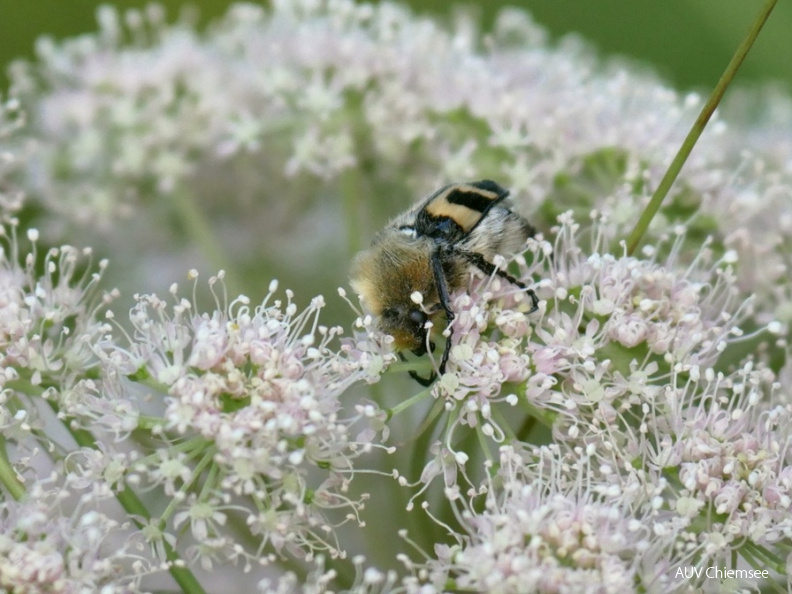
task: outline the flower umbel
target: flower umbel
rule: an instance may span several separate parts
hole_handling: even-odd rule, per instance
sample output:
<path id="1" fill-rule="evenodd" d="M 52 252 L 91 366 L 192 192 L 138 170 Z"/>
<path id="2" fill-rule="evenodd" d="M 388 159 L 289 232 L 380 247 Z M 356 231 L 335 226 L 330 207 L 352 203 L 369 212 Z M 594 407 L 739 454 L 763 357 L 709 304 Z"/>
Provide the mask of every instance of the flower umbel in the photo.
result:
<path id="1" fill-rule="evenodd" d="M 248 298 L 240 297 L 224 306 L 219 295 L 212 314 L 199 314 L 194 303 L 179 297 L 174 285 L 172 305 L 154 295 L 139 296 L 130 316 L 134 329 L 128 349 L 109 349 L 106 360 L 119 373 L 154 390 L 148 397 L 162 398 L 164 406 L 160 420 L 150 416 L 145 420 L 162 442 L 155 452 L 132 465 L 138 481 L 162 487 L 168 496 L 175 498 L 162 520 L 172 515 L 176 529 L 186 522 L 194 539 L 204 546 L 214 538 L 213 553 L 226 549 L 234 556 L 239 554 L 221 534 L 229 510 L 240 512 L 259 543 L 249 555 L 255 561 L 267 545 L 301 555 L 324 551 L 334 557 L 343 554 L 334 535 L 334 521 L 325 517 L 326 510 L 346 510 L 336 523 L 356 519 L 366 496 L 354 501 L 345 494 L 355 469 L 354 461 L 372 446 L 349 435 L 353 424 L 376 415 L 375 407 L 361 405 L 353 416 L 343 416 L 339 396 L 354 382 L 369 379 L 370 357 L 348 346 L 334 345 L 342 330 L 321 325 L 317 316 L 325 303 L 320 296 L 301 312 L 287 290 L 285 302 L 274 298 L 278 283 L 272 283 L 270 293 L 259 306 L 251 309 Z M 199 479 L 202 483 L 201 496 L 188 494 Z M 209 280 L 214 290 L 222 286 L 222 277 Z M 194 549 L 199 557 L 203 548 Z"/>
<path id="2" fill-rule="evenodd" d="M 645 518 L 637 517 L 624 498 L 598 492 L 602 484 L 589 475 L 591 471 L 586 455 L 575 461 L 558 459 L 558 450 L 540 449 L 531 456 L 504 445 L 501 449 L 498 469 L 488 481 L 483 509 L 471 500 L 461 499 L 455 504 L 456 516 L 463 530 L 452 546 L 440 545 L 436 547 L 437 559 L 430 561 L 419 569 L 438 590 L 448 583 L 461 590 L 511 592 L 584 591 L 594 583 L 604 592 L 633 591 L 636 582 L 651 587 L 641 574 L 641 558 L 651 546 L 651 527 L 644 523 Z M 408 564 L 414 572 L 420 566 Z M 416 583 L 411 591 L 420 592 Z"/>

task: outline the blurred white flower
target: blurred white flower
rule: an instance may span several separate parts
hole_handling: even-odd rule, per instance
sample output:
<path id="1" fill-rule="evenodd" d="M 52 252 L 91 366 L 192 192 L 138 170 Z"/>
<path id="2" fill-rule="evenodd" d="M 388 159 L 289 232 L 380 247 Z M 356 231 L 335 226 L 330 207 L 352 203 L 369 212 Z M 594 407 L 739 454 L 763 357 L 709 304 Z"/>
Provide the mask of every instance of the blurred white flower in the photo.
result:
<path id="1" fill-rule="evenodd" d="M 129 523 L 122 525 L 102 513 L 95 511 L 78 511 L 63 516 L 58 504 L 64 493 L 35 489 L 24 503 L 6 499 L 0 503 L 0 590 L 11 592 L 43 592 L 66 593 L 83 591 L 125 593 L 139 592 L 140 579 L 151 571 L 151 567 L 144 564 L 135 552 Z"/>
<path id="2" fill-rule="evenodd" d="M 0 96 L 0 217 L 0 221 L 4 221 L 7 217 L 20 209 L 22 205 L 24 194 L 13 178 L 22 166 L 22 158 L 16 151 L 12 151 L 9 147 L 19 143 L 20 130 L 24 125 L 25 119 L 19 101 L 15 99 L 10 99 L 3 101 Z"/>

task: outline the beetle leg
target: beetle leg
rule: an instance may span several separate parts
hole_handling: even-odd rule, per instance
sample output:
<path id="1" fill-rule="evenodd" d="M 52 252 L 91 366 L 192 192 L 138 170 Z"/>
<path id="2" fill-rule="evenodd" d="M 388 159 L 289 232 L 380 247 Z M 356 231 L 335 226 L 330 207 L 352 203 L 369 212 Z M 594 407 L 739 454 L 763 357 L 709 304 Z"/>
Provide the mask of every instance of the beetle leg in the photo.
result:
<path id="1" fill-rule="evenodd" d="M 439 374 L 442 375 L 445 371 L 451 348 L 453 333 L 453 328 L 451 325 L 455 317 L 454 313 L 450 307 L 450 299 L 448 286 L 442 266 L 442 262 L 440 256 L 440 250 L 439 248 L 432 253 L 431 261 L 436 285 L 438 292 L 439 304 L 446 316 L 447 324 L 449 335 L 447 339 L 439 368 Z"/>
<path id="2" fill-rule="evenodd" d="M 532 289 L 528 289 L 526 285 L 509 274 L 505 271 L 497 268 L 480 254 L 473 252 L 459 251 L 458 253 L 464 257 L 469 263 L 475 266 L 485 274 L 490 275 L 495 274 L 526 291 L 532 302 L 532 307 L 528 314 L 533 313 L 538 310 L 539 302 L 537 295 Z"/>

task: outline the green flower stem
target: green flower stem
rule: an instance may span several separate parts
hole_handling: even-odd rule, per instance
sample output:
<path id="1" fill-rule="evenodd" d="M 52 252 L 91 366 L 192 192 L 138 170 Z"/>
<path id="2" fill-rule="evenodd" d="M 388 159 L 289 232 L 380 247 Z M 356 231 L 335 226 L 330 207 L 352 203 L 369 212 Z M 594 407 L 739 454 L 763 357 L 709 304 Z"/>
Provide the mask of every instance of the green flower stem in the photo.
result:
<path id="1" fill-rule="evenodd" d="M 180 492 L 185 495 L 189 494 L 198 481 L 207 465 L 210 464 L 214 456 L 214 449 L 210 448 L 198 464 L 193 471 L 191 480 L 182 485 Z M 165 523 L 173 514 L 180 500 L 174 497 L 168 504 L 166 508 L 160 516 L 160 528 L 164 529 Z M 206 480 L 204 487 L 205 491 L 210 490 L 216 487 L 215 472 L 217 467 L 213 466 L 210 472 L 210 478 Z M 199 500 L 206 500 L 205 494 L 202 491 Z"/>
<path id="2" fill-rule="evenodd" d="M 745 559 L 752 568 L 757 570 L 768 569 L 781 574 L 785 574 L 785 560 L 774 554 L 766 548 L 747 541 L 739 548 L 739 555 Z"/>
<path id="3" fill-rule="evenodd" d="M 192 458 L 203 451 L 206 450 L 210 442 L 203 438 L 199 437 L 194 437 L 176 444 L 170 445 L 168 449 L 169 453 L 185 453 L 188 459 Z M 159 462 L 161 458 L 160 454 L 155 453 L 139 459 L 136 463 L 147 465 L 153 462 Z M 165 422 L 160 420 L 160 425 Z M 139 423 L 138 428 L 142 428 Z"/>
<path id="4" fill-rule="evenodd" d="M 495 462 L 490 446 L 489 442 L 489 438 L 485 435 L 481 427 L 481 423 L 476 426 L 475 432 L 480 448 L 480 452 L 484 453 L 485 457 L 489 462 L 494 464 Z"/>
<path id="5" fill-rule="evenodd" d="M 219 481 L 218 476 L 220 470 L 218 465 L 210 465 L 214 459 L 215 452 L 213 447 L 206 454 L 196 466 L 194 474 L 193 484 L 203 472 L 206 467 L 209 466 L 209 470 L 198 498 L 199 501 L 208 501 L 212 492 L 218 488 Z"/>
<path id="6" fill-rule="evenodd" d="M 226 272 L 225 284 L 232 296 L 238 293 L 237 288 L 240 278 L 236 273 L 220 244 L 217 240 L 214 232 L 198 206 L 185 188 L 177 188 L 171 195 L 176 214 L 185 226 L 188 235 L 199 248 L 207 260 L 210 266 L 214 268 L 213 274 L 221 270 Z"/>
<path id="7" fill-rule="evenodd" d="M 26 494 L 26 490 L 22 482 L 18 479 L 17 474 L 9 460 L 6 450 L 6 440 L 0 435 L 0 483 L 7 489 L 10 494 L 16 501 L 20 501 Z"/>
<path id="8" fill-rule="evenodd" d="M 725 92 L 752 46 L 778 0 L 766 0 L 765 4 L 757 18 L 718 82 L 657 188 L 635 227 L 627 240 L 627 254 L 632 255 L 637 247 L 683 166 Z"/>
<path id="9" fill-rule="evenodd" d="M 168 386 L 159 382 L 149 375 L 148 371 L 143 367 L 134 374 L 127 376 L 128 379 L 142 386 L 158 392 L 163 395 L 168 395 Z"/>
<path id="10" fill-rule="evenodd" d="M 525 381 L 518 392 L 518 403 L 520 407 L 529 417 L 534 419 L 550 430 L 552 429 L 558 414 L 550 409 L 543 409 L 533 405 L 526 396 L 527 384 Z M 527 436 L 518 434 L 520 439 L 525 439 Z"/>
<path id="11" fill-rule="evenodd" d="M 427 397 L 431 395 L 431 387 L 422 390 L 410 398 L 401 402 L 396 406 L 388 410 L 388 415 L 390 419 L 407 409 L 411 406 Z"/>
<path id="12" fill-rule="evenodd" d="M 514 431 L 510 425 L 505 415 L 498 409 L 493 408 L 492 413 L 493 420 L 498 424 L 504 433 L 505 443 L 509 443 L 517 441 L 517 437 Z"/>
<path id="13" fill-rule="evenodd" d="M 426 432 L 431 435 L 433 432 L 436 425 L 440 418 L 440 414 L 444 409 L 444 401 L 441 399 L 437 399 L 431 409 L 425 416 L 420 426 L 415 430 L 413 439 L 417 439 Z M 418 450 L 417 447 L 415 451 L 427 451 L 422 449 Z M 428 449 L 428 443 L 426 445 Z"/>
<path id="14" fill-rule="evenodd" d="M 193 574 L 184 564 L 178 553 L 168 542 L 163 540 L 163 545 L 169 565 L 169 571 L 174 579 L 186 594 L 205 594 L 205 591 Z M 138 517 L 149 521 L 151 516 L 144 504 L 128 486 L 122 490 L 115 492 L 115 496 L 126 512 L 133 518 Z M 60 416 L 58 405 L 49 400 L 48 403 L 57 416 L 79 446 L 98 449 L 94 436 L 87 430 L 74 428 L 72 418 Z M 138 527 L 143 528 L 143 524 L 135 520 Z"/>

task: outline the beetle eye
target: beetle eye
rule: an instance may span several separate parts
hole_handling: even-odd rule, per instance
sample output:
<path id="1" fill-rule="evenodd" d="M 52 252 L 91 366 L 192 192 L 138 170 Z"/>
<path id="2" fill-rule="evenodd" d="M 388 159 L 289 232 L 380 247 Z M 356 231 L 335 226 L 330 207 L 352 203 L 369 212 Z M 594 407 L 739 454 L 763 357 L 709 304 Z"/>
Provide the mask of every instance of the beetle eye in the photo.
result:
<path id="1" fill-rule="evenodd" d="M 428 319 L 428 317 L 423 311 L 419 310 L 411 310 L 409 314 L 410 319 L 417 327 L 423 328 Z"/>

